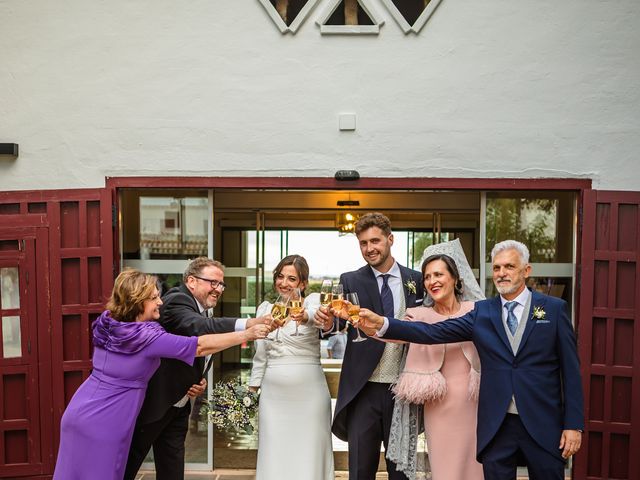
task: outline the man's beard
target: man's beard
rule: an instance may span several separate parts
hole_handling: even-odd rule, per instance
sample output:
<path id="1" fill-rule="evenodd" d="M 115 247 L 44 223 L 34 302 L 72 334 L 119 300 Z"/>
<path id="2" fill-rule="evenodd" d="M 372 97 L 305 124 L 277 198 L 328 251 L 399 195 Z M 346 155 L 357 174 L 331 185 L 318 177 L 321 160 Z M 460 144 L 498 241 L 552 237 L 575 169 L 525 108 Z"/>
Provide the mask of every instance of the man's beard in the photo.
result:
<path id="1" fill-rule="evenodd" d="M 207 295 L 204 299 L 200 300 L 199 301 L 204 308 L 207 309 L 215 308 L 217 304 L 219 297 L 214 299 L 209 296 L 209 294 L 207 294 Z"/>
<path id="2" fill-rule="evenodd" d="M 519 287 L 519 286 L 514 284 L 510 282 L 505 284 L 499 284 L 495 281 L 494 283 L 499 294 L 503 295 L 507 295 L 516 292 Z"/>
<path id="3" fill-rule="evenodd" d="M 383 255 L 385 254 L 380 254 L 375 262 L 370 260 L 367 256 L 365 259 L 370 266 L 374 268 L 378 268 L 378 267 L 386 262 L 390 255 L 391 254 Z"/>

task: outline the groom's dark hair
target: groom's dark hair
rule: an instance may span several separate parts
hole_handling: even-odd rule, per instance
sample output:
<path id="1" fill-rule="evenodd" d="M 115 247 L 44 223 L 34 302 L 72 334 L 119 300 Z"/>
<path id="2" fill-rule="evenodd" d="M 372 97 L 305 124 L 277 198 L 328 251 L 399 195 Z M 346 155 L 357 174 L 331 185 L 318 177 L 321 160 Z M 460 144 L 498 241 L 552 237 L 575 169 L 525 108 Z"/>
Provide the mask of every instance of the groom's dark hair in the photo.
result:
<path id="1" fill-rule="evenodd" d="M 392 233 L 391 228 L 391 223 L 388 217 L 381 213 L 377 212 L 372 212 L 364 215 L 356 222 L 355 228 L 355 232 L 356 236 L 366 230 L 373 227 L 377 227 L 382 230 L 384 234 L 388 236 Z"/>

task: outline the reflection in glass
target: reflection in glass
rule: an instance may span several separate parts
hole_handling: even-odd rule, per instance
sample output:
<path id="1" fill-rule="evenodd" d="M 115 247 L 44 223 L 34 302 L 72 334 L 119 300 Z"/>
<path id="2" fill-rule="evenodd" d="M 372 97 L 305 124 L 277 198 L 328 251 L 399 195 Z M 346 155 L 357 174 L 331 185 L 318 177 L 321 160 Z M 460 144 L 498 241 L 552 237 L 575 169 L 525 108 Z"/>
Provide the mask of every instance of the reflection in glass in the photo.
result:
<path id="1" fill-rule="evenodd" d="M 491 198 L 487 196 L 487 244 L 488 254 L 495 243 L 511 238 L 527 245 L 530 251 L 530 263 L 551 263 L 558 262 L 557 249 L 557 232 L 559 200 L 550 198 Z"/>
<path id="2" fill-rule="evenodd" d="M 202 255 L 207 255 L 208 249 L 208 199 L 197 197 L 176 198 L 172 197 L 141 197 L 139 198 L 140 218 L 140 259 L 162 259 L 191 258 Z"/>
<path id="3" fill-rule="evenodd" d="M 18 268 L 0 268 L 0 308 L 5 310 L 10 309 L 15 309 L 20 308 L 19 295 L 19 287 Z"/>
<path id="4" fill-rule="evenodd" d="M 409 231 L 408 235 L 409 251 L 407 265 L 410 268 L 420 270 L 423 255 L 426 248 L 436 243 L 448 242 L 457 237 L 454 232 L 440 232 L 439 241 L 436 242 L 436 237 L 433 232 L 419 231 Z M 472 263 L 471 259 L 468 260 Z"/>
<path id="5" fill-rule="evenodd" d="M 14 358 L 22 356 L 21 341 L 20 320 L 20 316 L 6 316 L 2 318 L 2 331 L 3 353 L 3 358 Z"/>
<path id="6" fill-rule="evenodd" d="M 572 192 L 538 192 L 523 191 L 519 192 L 489 192 L 486 197 L 486 240 L 487 250 L 485 254 L 486 261 L 490 262 L 490 251 L 494 244 L 507 239 L 513 239 L 523 242 L 529 247 L 532 263 L 572 263 L 574 259 L 574 244 L 576 221 L 576 194 Z"/>

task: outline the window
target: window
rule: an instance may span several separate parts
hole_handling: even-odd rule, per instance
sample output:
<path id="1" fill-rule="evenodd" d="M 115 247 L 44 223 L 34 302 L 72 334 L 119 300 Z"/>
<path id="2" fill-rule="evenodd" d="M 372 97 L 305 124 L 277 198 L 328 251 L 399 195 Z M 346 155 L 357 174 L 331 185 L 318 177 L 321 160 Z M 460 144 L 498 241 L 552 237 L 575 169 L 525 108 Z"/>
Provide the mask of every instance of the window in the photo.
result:
<path id="1" fill-rule="evenodd" d="M 571 305 L 573 296 L 575 220 L 575 194 L 571 192 L 491 192 L 486 194 L 486 241 L 485 258 L 487 279 L 492 278 L 491 259 L 491 250 L 496 243 L 508 239 L 520 241 L 529 247 L 532 275 L 528 281 L 528 286 L 543 293 L 563 298 Z M 498 294 L 492 281 L 487 281 L 485 290 L 488 297 Z"/>
<path id="2" fill-rule="evenodd" d="M 322 34 L 375 34 L 379 33 L 379 28 L 384 22 L 367 0 L 332 0 L 327 5 L 326 9 L 317 22 L 320 28 Z"/>
<path id="3" fill-rule="evenodd" d="M 381 0 L 385 5 L 396 21 L 405 33 L 413 32 L 418 33 L 424 26 L 439 5 L 440 0 Z"/>
<path id="4" fill-rule="evenodd" d="M 279 29 L 283 34 L 288 32 L 295 33 L 307 17 L 318 1 L 319 0 L 259 0 L 271 18 Z"/>

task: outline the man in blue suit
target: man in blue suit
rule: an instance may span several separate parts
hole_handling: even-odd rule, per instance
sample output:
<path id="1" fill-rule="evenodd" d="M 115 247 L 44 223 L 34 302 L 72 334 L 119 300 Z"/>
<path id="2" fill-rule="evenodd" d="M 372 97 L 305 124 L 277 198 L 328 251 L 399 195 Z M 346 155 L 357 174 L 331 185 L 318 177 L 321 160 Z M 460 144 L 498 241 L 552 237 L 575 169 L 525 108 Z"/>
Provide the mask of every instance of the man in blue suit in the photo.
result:
<path id="1" fill-rule="evenodd" d="M 437 344 L 472 340 L 479 354 L 482 368 L 477 427 L 477 460 L 482 463 L 486 480 L 511 480 L 516 478 L 517 464 L 527 464 L 530 479 L 564 479 L 564 461 L 579 450 L 584 423 L 582 390 L 575 336 L 568 314 L 566 302 L 528 289 L 524 284 L 530 274 L 529 251 L 523 243 L 507 240 L 497 244 L 492 251 L 493 279 L 500 296 L 475 303 L 475 309 L 464 316 L 431 325 L 420 322 L 405 322 L 380 316 L 370 311 L 361 311 L 361 327 L 369 334 L 416 343 Z"/>
<path id="2" fill-rule="evenodd" d="M 342 367 L 332 430 L 337 437 L 349 443 L 349 479 L 354 480 L 375 480 L 380 454 L 381 442 L 387 447 L 393 411 L 393 395 L 389 388 L 397 379 L 404 347 L 400 344 L 385 343 L 372 340 L 353 342 L 356 335 L 353 329 L 349 329 L 346 349 Z M 398 264 L 391 255 L 391 248 L 394 240 L 389 219 L 380 213 L 367 213 L 356 222 L 355 231 L 362 255 L 367 264 L 358 270 L 341 274 L 340 281 L 346 293 L 357 293 L 361 306 L 388 316 L 403 316 L 405 309 L 422 302 L 424 292 L 421 274 Z M 319 308 L 315 315 L 315 323 L 327 331 L 333 327 L 333 316 Z M 404 480 L 408 477 L 396 470 L 395 464 L 387 459 L 387 470 L 390 480 Z"/>

